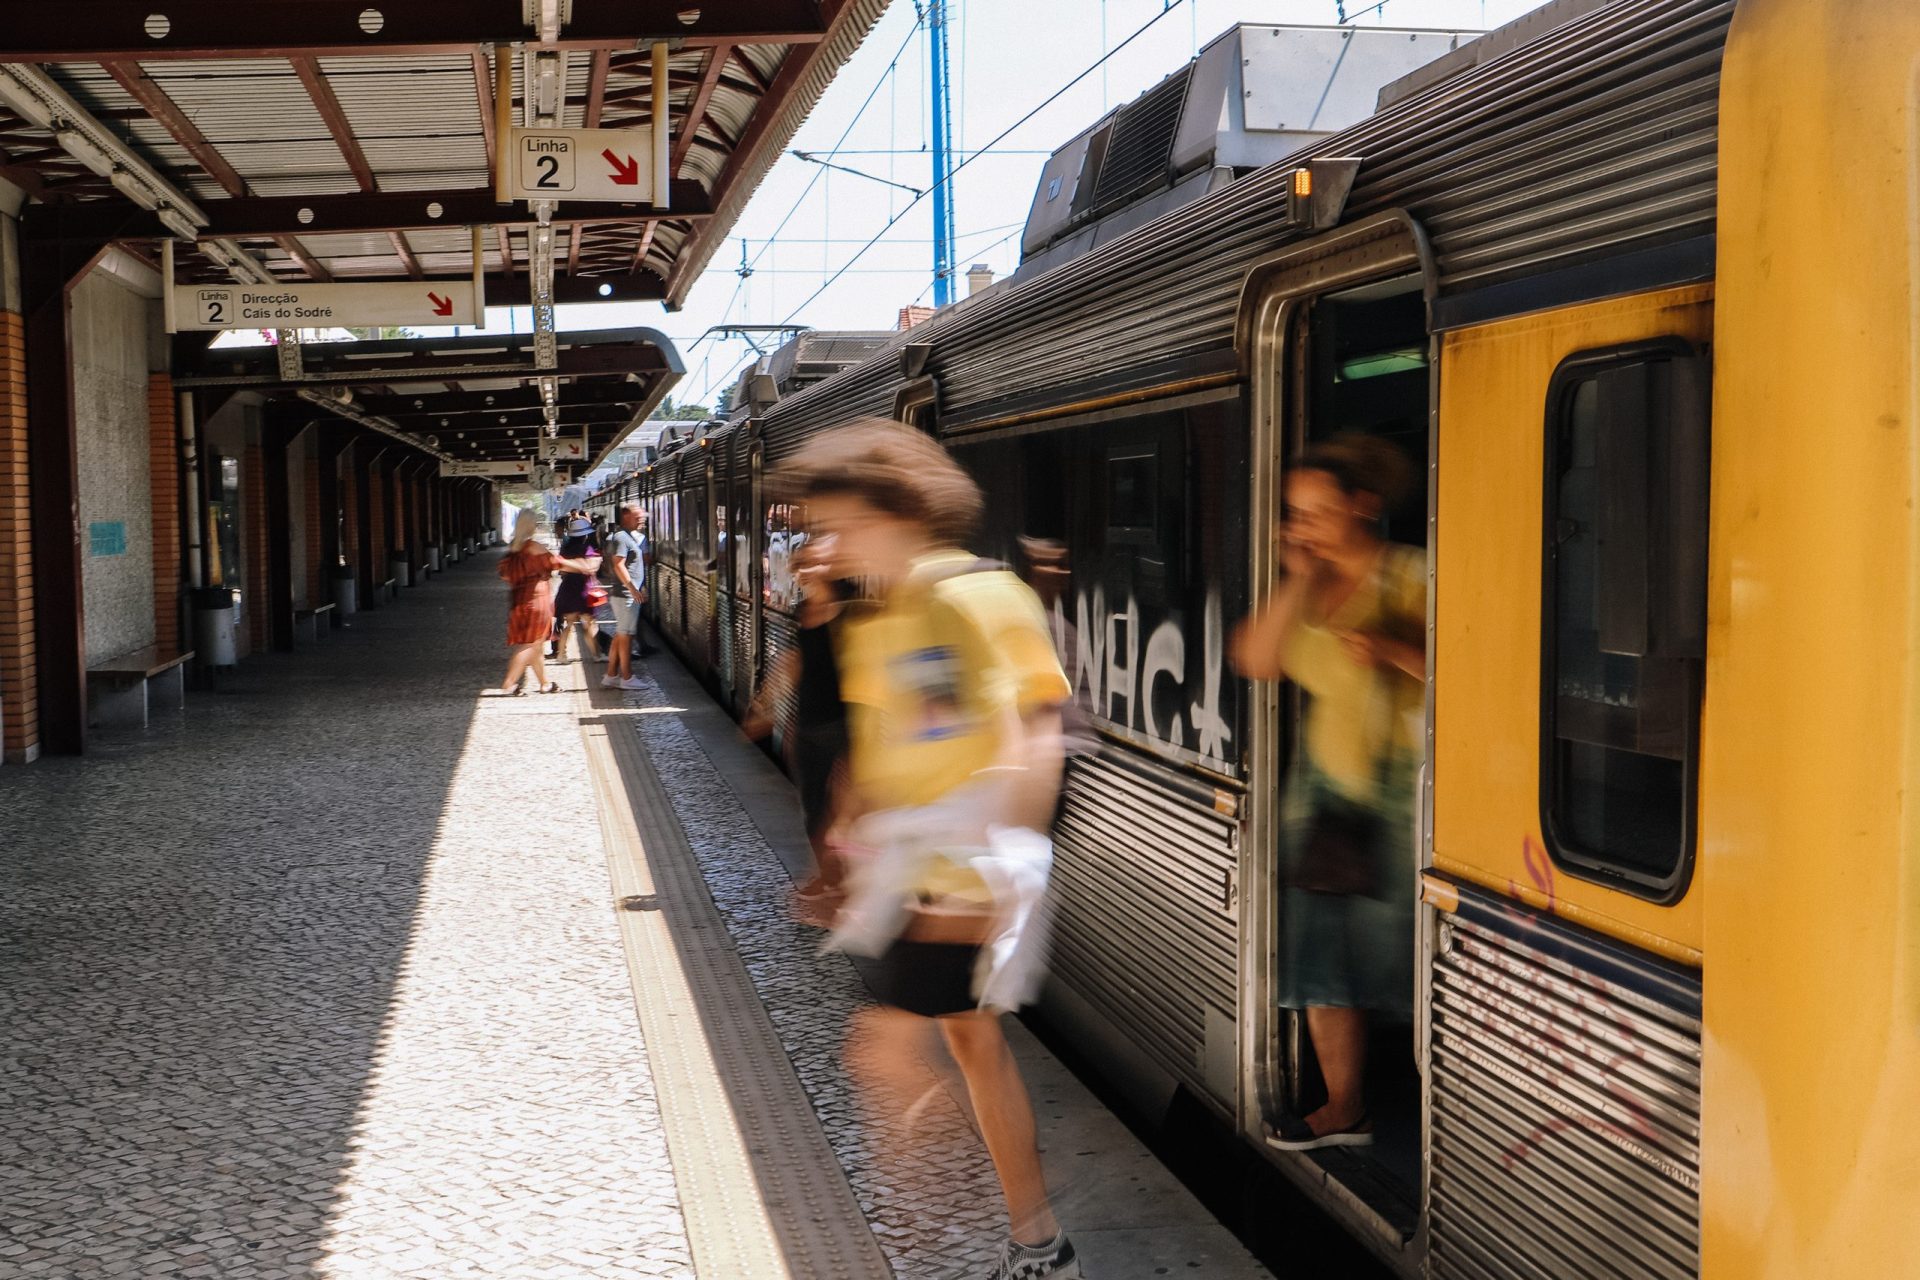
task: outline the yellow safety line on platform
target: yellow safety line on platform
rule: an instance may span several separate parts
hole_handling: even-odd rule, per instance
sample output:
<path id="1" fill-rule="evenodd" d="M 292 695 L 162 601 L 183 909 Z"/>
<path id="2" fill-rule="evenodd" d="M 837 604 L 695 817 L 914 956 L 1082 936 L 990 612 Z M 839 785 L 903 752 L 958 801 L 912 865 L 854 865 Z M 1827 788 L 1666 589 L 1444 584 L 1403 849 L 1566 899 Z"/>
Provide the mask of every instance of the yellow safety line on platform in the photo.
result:
<path id="1" fill-rule="evenodd" d="M 582 727 L 600 812 L 616 911 L 696 1269 L 707 1280 L 884 1280 L 891 1272 L 708 891 L 668 796 L 638 735 L 636 709 L 600 705 Z"/>

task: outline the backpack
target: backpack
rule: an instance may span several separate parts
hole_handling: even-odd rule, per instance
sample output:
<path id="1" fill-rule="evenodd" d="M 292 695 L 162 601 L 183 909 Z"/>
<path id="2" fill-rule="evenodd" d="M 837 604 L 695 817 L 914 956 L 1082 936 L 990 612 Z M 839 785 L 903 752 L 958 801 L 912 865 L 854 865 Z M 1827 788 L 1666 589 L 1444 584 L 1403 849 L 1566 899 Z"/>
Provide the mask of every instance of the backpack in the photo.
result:
<path id="1" fill-rule="evenodd" d="M 603 587 L 612 588 L 619 585 L 620 580 L 614 568 L 615 557 L 620 554 L 619 539 L 623 536 L 623 532 L 617 532 L 609 540 L 609 546 L 602 554 L 594 576 Z"/>

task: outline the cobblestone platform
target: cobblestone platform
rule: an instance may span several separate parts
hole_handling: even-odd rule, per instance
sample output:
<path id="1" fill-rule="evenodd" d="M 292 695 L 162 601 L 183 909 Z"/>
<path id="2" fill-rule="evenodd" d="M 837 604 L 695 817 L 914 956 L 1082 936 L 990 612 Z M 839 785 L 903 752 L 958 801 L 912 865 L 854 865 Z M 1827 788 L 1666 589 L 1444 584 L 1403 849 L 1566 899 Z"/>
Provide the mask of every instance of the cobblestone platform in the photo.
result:
<path id="1" fill-rule="evenodd" d="M 580 696 L 477 699 L 503 663 L 504 602 L 487 557 L 446 573 L 307 652 L 250 659 L 214 693 L 194 693 L 184 723 L 71 759 L 0 771 L 0 1037 L 0 1277 L 481 1277 L 692 1276 L 676 1191 L 609 904 L 605 863 L 578 726 Z"/>
<path id="2" fill-rule="evenodd" d="M 443 574 L 313 649 L 250 660 L 216 692 L 194 693 L 184 721 L 101 743 L 91 756 L 0 772 L 0 1161 L 0 1277 L 442 1278 L 737 1277 L 715 1271 L 710 1206 L 682 1199 L 708 1182 L 685 1142 L 687 1090 L 656 1094 L 704 1030 L 645 1003 L 660 996 L 629 963 L 634 919 L 613 910 L 625 832 L 606 833 L 606 740 L 624 734 L 673 812 L 640 813 L 639 832 L 673 828 L 716 937 L 678 947 L 681 964 L 731 966 L 763 1004 L 767 1054 L 789 1087 L 742 1099 L 723 1118 L 758 1161 L 807 1159 L 827 1205 L 864 1215 L 898 1276 L 984 1276 L 1005 1229 L 995 1182 L 950 1066 L 931 1052 L 890 1097 L 861 1092 L 845 1052 L 849 1023 L 870 1000 L 856 970 L 786 913 L 794 827 L 766 770 L 665 657 L 638 694 L 584 691 L 580 666 L 556 668 L 569 692 L 509 699 L 478 697 L 503 664 L 504 600 L 486 557 Z M 1265 1275 L 1138 1145 L 1016 1027 L 1069 1222 L 1097 1280 L 1154 1275 Z M 754 1220 L 788 1245 L 787 1275 L 870 1274 L 855 1248 L 829 1266 L 794 1240 L 795 1211 L 763 1168 Z M 797 1123 L 814 1139 L 773 1148 L 757 1136 Z M 688 990 L 716 989 L 712 974 L 690 973 Z M 800 1115 L 753 1113 L 781 1098 Z M 684 932 L 689 915 L 656 917 Z"/>

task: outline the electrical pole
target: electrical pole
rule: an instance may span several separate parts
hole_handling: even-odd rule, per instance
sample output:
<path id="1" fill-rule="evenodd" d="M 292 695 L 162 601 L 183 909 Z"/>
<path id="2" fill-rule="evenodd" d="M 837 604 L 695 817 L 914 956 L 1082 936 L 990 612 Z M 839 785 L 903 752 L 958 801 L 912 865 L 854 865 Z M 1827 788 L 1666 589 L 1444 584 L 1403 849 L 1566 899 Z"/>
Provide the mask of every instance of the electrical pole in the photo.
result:
<path id="1" fill-rule="evenodd" d="M 948 52 L 945 7 L 949 0 L 929 0 L 927 11 L 930 58 L 931 128 L 934 266 L 933 298 L 936 309 L 947 305 L 953 300 L 954 256 L 954 214 L 953 210 L 951 136 Z"/>

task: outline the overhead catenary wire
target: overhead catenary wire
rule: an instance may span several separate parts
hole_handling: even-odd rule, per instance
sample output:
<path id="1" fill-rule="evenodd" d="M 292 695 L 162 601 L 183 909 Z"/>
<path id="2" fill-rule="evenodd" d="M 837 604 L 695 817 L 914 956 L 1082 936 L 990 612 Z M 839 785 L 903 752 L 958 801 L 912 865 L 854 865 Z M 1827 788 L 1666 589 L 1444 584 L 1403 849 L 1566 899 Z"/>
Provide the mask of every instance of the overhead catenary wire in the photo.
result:
<path id="1" fill-rule="evenodd" d="M 824 152 L 812 153 L 830 159 L 839 154 L 841 145 L 845 142 L 883 86 L 894 76 L 899 62 L 922 25 L 922 19 L 916 18 L 915 23 L 847 124 L 833 146 Z M 799 210 L 825 173 L 825 169 L 816 167 L 811 177 L 796 199 L 764 242 L 760 251 L 748 265 L 757 265 L 760 256 L 779 239 L 780 234 Z"/>
<path id="2" fill-rule="evenodd" d="M 944 182 L 950 182 L 960 171 L 1083 81 L 1184 4 L 1187 0 L 1172 1 L 1119 43 L 1105 50 L 1099 59 L 1082 70 L 990 140 L 986 146 L 963 157 L 941 180 L 929 188 L 929 194 Z M 891 218 L 825 282 L 783 318 L 788 322 L 849 270 L 912 209 L 926 197 L 917 196 Z"/>

